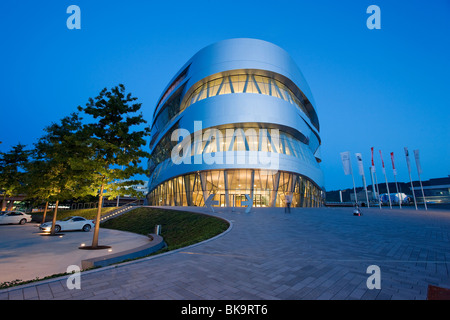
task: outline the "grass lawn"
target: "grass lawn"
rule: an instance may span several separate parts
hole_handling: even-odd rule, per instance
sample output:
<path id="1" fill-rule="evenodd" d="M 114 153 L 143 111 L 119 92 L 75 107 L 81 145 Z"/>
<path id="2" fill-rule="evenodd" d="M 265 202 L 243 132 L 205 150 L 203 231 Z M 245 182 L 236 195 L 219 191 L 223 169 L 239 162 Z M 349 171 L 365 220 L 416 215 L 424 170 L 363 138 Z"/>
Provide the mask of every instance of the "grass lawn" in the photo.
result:
<path id="1" fill-rule="evenodd" d="M 101 228 L 107 228 L 132 232 L 145 235 L 155 232 L 155 225 L 161 225 L 161 235 L 168 246 L 164 251 L 172 250 L 190 245 L 213 237 L 223 232 L 228 229 L 229 223 L 222 219 L 202 214 L 158 208 L 137 208 L 116 218 L 107 221 L 101 224 Z"/>
<path id="2" fill-rule="evenodd" d="M 197 213 L 159 208 L 146 208 L 144 207 L 135 209 L 116 218 L 101 223 L 101 227 L 131 232 L 144 235 L 155 232 L 156 225 L 161 225 L 161 234 L 167 246 L 164 251 L 172 250 L 190 245 L 213 237 L 223 232 L 228 229 L 229 223 L 219 218 Z M 94 220 L 97 213 L 97 208 L 91 209 L 67 210 L 58 210 L 57 217 L 57 221 L 69 216 L 80 216 Z M 32 219 L 39 222 L 42 221 L 42 213 L 34 213 Z M 102 215 L 103 215 L 117 208 L 113 207 L 102 208 Z M 46 221 L 51 221 L 53 216 L 53 211 L 49 210 L 46 217 Z"/>
<path id="3" fill-rule="evenodd" d="M 161 225 L 161 235 L 166 243 L 167 247 L 159 251 L 159 253 L 183 247 L 209 239 L 227 230 L 229 226 L 228 222 L 219 218 L 197 213 L 188 212 L 158 208 L 137 208 L 118 217 L 107 221 L 101 224 L 101 228 L 107 228 L 131 232 L 146 235 L 150 233 L 154 233 L 156 225 Z M 57 219 L 59 220 L 69 216 L 80 216 L 90 219 L 94 219 L 97 213 L 97 208 L 91 209 L 67 210 L 58 210 Z M 28 281 L 21 281 L 17 280 L 9 282 L 0 283 L 0 289 L 11 287 L 23 284 L 61 276 L 67 274 L 65 273 Z M 38 221 L 42 221 L 42 213 L 32 213 L 33 220 Z M 51 221 L 54 212 L 50 209 L 47 213 L 46 220 Z M 114 207 L 102 208 L 102 215 L 117 208 Z"/>

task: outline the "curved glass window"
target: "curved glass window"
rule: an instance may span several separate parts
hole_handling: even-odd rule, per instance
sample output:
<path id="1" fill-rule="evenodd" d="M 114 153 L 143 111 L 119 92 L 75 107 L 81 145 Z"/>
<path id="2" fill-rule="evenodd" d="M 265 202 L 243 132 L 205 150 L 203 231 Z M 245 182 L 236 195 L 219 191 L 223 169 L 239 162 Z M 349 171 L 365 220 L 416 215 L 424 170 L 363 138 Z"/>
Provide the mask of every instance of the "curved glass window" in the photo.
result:
<path id="1" fill-rule="evenodd" d="M 217 152 L 242 151 L 258 151 L 279 153 L 296 157 L 300 159 L 304 162 L 314 166 L 319 166 L 311 150 L 307 145 L 290 134 L 276 129 L 250 128 L 231 128 L 226 129 L 210 128 L 204 130 L 201 136 L 201 140 L 197 141 L 191 135 L 190 140 L 190 155 L 192 156 Z M 151 157 L 155 165 L 171 157 L 172 151 L 175 147 L 181 150 L 183 143 L 179 143 L 176 134 L 172 136 L 175 130 L 171 130 L 164 136 L 155 148 Z"/>
<path id="2" fill-rule="evenodd" d="M 306 109 L 304 100 L 299 98 L 285 85 L 281 82 L 272 78 L 265 76 L 250 74 L 238 74 L 225 76 L 208 81 L 196 89 L 185 102 L 182 109 L 186 108 L 192 104 L 207 98 L 219 95 L 235 93 L 251 93 L 268 95 L 282 99 L 294 105 L 302 111 L 310 120 L 316 126 L 308 110 Z"/>
<path id="3" fill-rule="evenodd" d="M 205 83 L 193 91 L 186 100 L 183 95 L 186 83 L 181 86 L 165 101 L 164 101 L 166 94 L 163 99 L 164 105 L 155 113 L 151 131 L 152 140 L 149 146 L 152 148 L 154 142 L 158 136 L 158 132 L 162 131 L 168 123 L 178 114 L 192 104 L 207 98 L 219 95 L 235 93 L 251 93 L 268 95 L 282 99 L 294 105 L 302 111 L 310 120 L 313 125 L 318 129 L 317 117 L 311 114 L 305 106 L 305 101 L 299 98 L 285 85 L 281 82 L 270 77 L 251 74 L 236 74 L 213 79 Z M 172 85 L 168 92 L 173 90 Z M 176 85 L 180 82 L 176 80 Z"/>
<path id="4" fill-rule="evenodd" d="M 189 69 L 190 65 L 187 67 L 186 67 L 174 81 L 167 90 L 164 94 L 163 96 L 160 100 L 155 110 L 155 114 L 157 112 L 159 107 L 164 100 L 169 96 L 178 85 L 179 84 L 185 79 Z"/>
<path id="5" fill-rule="evenodd" d="M 183 84 L 165 103 L 161 109 L 153 122 L 151 130 L 151 135 L 152 139 L 150 143 L 150 147 L 152 148 L 155 141 L 158 136 L 158 133 L 163 130 L 165 126 L 180 110 L 180 105 L 182 97 L 182 93 L 186 84 Z"/>
<path id="6" fill-rule="evenodd" d="M 220 207 L 241 207 L 241 202 L 246 200 L 245 195 L 249 195 L 253 200 L 253 207 L 284 207 L 286 195 L 292 195 L 292 207 L 317 207 L 323 205 L 324 198 L 322 190 L 314 185 L 308 178 L 298 174 L 280 171 L 274 173 L 262 170 L 242 169 L 227 169 L 225 170 L 211 170 L 183 175 L 165 181 L 152 190 L 147 196 L 149 205 L 156 206 L 204 206 L 207 198 L 212 194 Z"/>

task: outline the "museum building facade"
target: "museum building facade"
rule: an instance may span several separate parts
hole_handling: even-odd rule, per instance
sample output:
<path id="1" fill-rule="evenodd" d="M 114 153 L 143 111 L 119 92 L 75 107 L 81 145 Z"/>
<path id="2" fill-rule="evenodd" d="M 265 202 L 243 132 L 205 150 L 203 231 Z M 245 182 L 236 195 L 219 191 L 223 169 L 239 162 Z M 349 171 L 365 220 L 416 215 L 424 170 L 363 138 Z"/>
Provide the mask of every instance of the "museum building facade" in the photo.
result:
<path id="1" fill-rule="evenodd" d="M 310 207 L 321 206 L 324 201 L 323 174 L 321 168 L 319 122 L 314 101 L 308 85 L 299 69 L 287 52 L 272 43 L 255 39 L 229 39 L 207 46 L 192 57 L 173 78 L 163 92 L 155 108 L 151 129 L 150 146 L 148 204 L 156 206 L 204 206 L 207 199 L 213 199 L 221 207 L 241 206 L 241 202 L 250 197 L 254 207 L 284 207 L 286 199 L 292 198 L 292 207 Z"/>

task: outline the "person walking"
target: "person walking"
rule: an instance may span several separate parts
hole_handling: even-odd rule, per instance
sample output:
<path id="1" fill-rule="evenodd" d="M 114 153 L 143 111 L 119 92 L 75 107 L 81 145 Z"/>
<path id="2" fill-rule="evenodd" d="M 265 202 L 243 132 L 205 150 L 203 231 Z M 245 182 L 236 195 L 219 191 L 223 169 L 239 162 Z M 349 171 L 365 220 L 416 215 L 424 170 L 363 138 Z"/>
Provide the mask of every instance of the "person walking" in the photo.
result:
<path id="1" fill-rule="evenodd" d="M 286 202 L 285 213 L 290 213 L 290 208 L 292 200 L 291 196 L 290 194 L 286 194 L 285 197 L 285 204 Z"/>

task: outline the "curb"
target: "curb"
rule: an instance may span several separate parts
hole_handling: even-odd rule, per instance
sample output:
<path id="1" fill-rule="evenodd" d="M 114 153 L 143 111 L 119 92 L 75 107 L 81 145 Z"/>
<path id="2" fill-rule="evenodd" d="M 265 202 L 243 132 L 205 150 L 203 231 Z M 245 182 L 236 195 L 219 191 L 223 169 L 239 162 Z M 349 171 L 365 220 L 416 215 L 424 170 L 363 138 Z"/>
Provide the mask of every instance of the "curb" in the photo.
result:
<path id="1" fill-rule="evenodd" d="M 226 218 L 202 212 L 195 212 L 212 216 L 223 220 L 229 223 L 228 229 L 221 233 L 213 237 L 197 243 L 191 245 L 166 252 L 156 255 L 127 262 L 125 262 L 113 265 L 109 265 L 104 267 L 99 267 L 94 269 L 81 271 L 81 275 L 85 275 L 93 273 L 105 271 L 117 268 L 124 267 L 130 264 L 134 264 L 143 262 L 163 257 L 167 255 L 174 254 L 187 249 L 191 248 L 207 243 L 223 236 L 232 230 L 233 226 L 232 222 Z M 4 289 L 0 289 L 0 294 L 4 293 L 28 288 L 66 280 L 73 275 L 68 274 L 58 277 L 54 278 L 16 286 Z M 173 210 L 178 210 L 174 208 Z"/>

